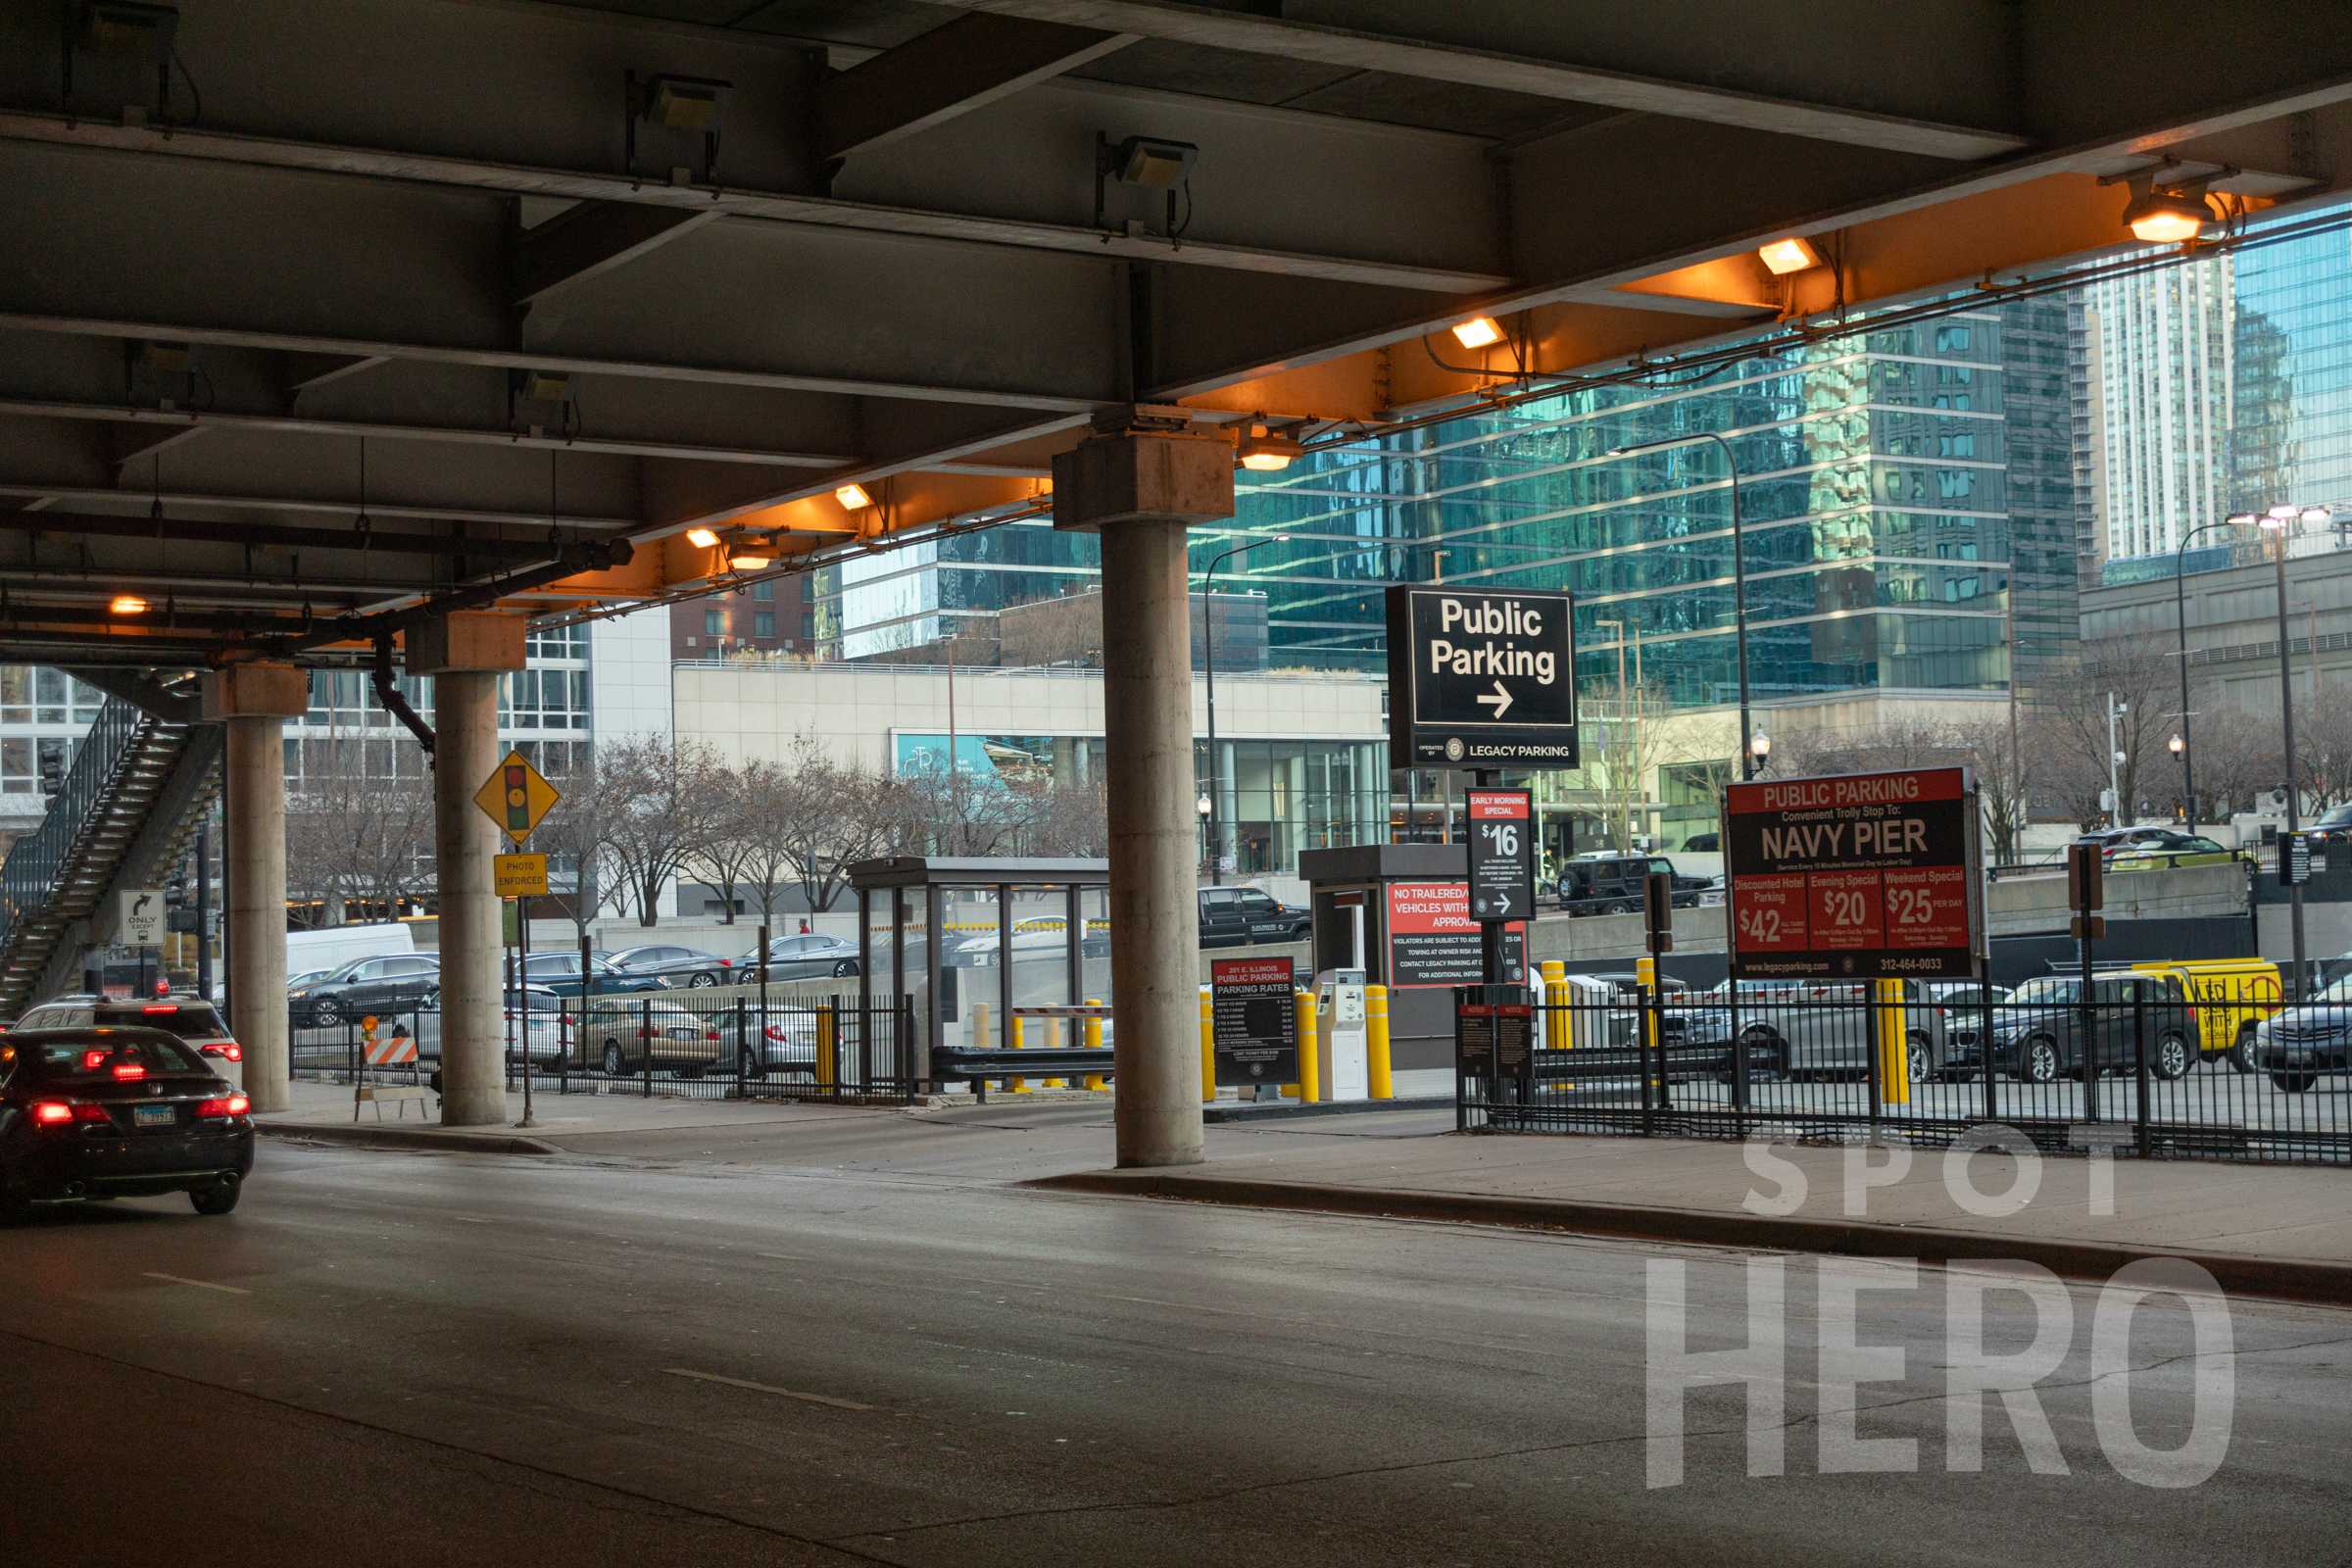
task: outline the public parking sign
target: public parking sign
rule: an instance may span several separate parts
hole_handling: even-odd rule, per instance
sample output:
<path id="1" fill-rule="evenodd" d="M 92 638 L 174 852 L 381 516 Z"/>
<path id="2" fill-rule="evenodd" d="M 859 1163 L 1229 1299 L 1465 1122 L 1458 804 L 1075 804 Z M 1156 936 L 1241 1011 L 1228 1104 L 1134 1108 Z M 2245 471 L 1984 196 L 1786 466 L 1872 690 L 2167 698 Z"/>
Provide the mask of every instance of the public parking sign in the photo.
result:
<path id="1" fill-rule="evenodd" d="M 1944 767 L 1733 784 L 1727 790 L 1725 825 L 1732 921 L 1732 973 L 1741 978 L 1892 976 L 1927 979 L 1975 977 L 1983 928 L 1978 801 L 1965 768 Z"/>
<path id="2" fill-rule="evenodd" d="M 1390 664 L 1391 755 L 1395 765 L 1429 765 L 1480 769 L 1514 767 L 1569 768 L 1578 765 L 1570 597 L 1558 593 L 1459 591 L 1444 587 L 1397 585 L 1389 590 L 1387 620 Z"/>
<path id="3" fill-rule="evenodd" d="M 1465 793 L 1469 834 L 1469 888 L 1472 919 L 1482 923 L 1519 921 L 1536 915 L 1532 794 L 1526 789 L 1472 788 Z"/>

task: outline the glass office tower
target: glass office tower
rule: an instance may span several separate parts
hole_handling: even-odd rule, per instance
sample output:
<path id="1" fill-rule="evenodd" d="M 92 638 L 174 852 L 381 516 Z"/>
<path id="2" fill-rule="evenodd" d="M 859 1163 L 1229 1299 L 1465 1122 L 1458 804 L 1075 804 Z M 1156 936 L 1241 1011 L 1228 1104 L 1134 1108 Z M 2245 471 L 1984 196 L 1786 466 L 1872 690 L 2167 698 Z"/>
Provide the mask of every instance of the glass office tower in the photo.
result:
<path id="1" fill-rule="evenodd" d="M 1639 647 L 1640 684 L 1676 710 L 1736 704 L 1730 479 L 1723 451 L 1710 441 L 1618 457 L 1620 447 L 1704 432 L 1724 436 L 1738 464 L 1744 527 L 1750 684 L 1765 705 L 1842 696 L 1942 696 L 2034 688 L 2050 677 L 2073 634 L 2076 530 L 2066 302 L 2054 297 L 1854 334 L 1702 374 L 1582 390 L 1326 450 L 1281 473 L 1245 476 L 1237 527 L 1293 536 L 1233 563 L 1237 580 L 1269 594 L 1272 662 L 1378 669 L 1384 662 L 1381 587 L 1397 577 L 1574 591 L 1578 599 L 1579 683 L 1599 701 L 1617 691 L 1620 655 Z M 1193 545 L 1197 567 L 1227 539 L 1203 530 Z"/>
<path id="2" fill-rule="evenodd" d="M 2335 226 L 2281 242 L 2243 250 L 2235 259 L 2235 392 L 2230 466 L 2230 510 L 2251 511 L 2278 504 L 2352 509 L 2352 226 Z M 2251 227 L 2253 233 L 2326 215 L 2304 215 Z M 2337 218 L 2352 216 L 2352 206 L 2329 210 Z"/>

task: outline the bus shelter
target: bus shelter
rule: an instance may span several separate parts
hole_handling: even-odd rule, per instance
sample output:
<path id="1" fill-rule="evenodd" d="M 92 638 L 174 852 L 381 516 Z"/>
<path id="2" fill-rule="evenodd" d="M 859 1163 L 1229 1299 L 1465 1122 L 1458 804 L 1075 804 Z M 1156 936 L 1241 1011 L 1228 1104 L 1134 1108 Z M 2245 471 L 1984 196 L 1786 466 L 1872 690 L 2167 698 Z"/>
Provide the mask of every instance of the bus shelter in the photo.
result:
<path id="1" fill-rule="evenodd" d="M 928 1048 L 1004 1046 L 1013 1039 L 1008 1027 L 1027 1009 L 1111 1002 L 1106 860 L 1098 858 L 898 857 L 855 862 L 847 872 L 858 912 L 860 1003 L 868 1007 L 906 997 L 915 1020 L 916 1038 Z M 1041 1017 L 1025 1043 L 1038 1046 L 1061 1030 L 1058 1020 Z"/>

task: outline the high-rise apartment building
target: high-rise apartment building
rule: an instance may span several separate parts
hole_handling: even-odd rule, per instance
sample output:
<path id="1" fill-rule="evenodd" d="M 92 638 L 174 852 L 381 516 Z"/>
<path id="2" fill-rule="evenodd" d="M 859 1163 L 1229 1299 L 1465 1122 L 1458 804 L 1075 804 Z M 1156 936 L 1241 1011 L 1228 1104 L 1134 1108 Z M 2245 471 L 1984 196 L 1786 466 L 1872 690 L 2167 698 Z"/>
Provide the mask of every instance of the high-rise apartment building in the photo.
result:
<path id="1" fill-rule="evenodd" d="M 2235 258 L 2225 255 L 2092 283 L 2082 292 L 2097 332 L 2099 418 L 2103 426 L 2105 554 L 2109 557 L 2145 555 L 2176 548 L 2188 531 L 2230 515 L 2229 452 L 2237 392 Z"/>

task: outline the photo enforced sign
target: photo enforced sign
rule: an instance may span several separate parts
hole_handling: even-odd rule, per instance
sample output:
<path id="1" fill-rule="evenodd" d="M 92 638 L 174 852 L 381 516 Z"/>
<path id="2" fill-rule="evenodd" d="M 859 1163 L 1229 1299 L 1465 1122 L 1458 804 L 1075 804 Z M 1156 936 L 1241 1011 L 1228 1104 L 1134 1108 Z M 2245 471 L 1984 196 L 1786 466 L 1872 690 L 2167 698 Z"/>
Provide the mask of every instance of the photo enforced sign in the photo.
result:
<path id="1" fill-rule="evenodd" d="M 1974 977 L 1982 924 L 1977 797 L 1965 768 L 1946 767 L 1740 783 L 1726 790 L 1725 835 L 1732 913 L 1733 969 L 1741 978 L 1895 976 L 1929 979 Z"/>

